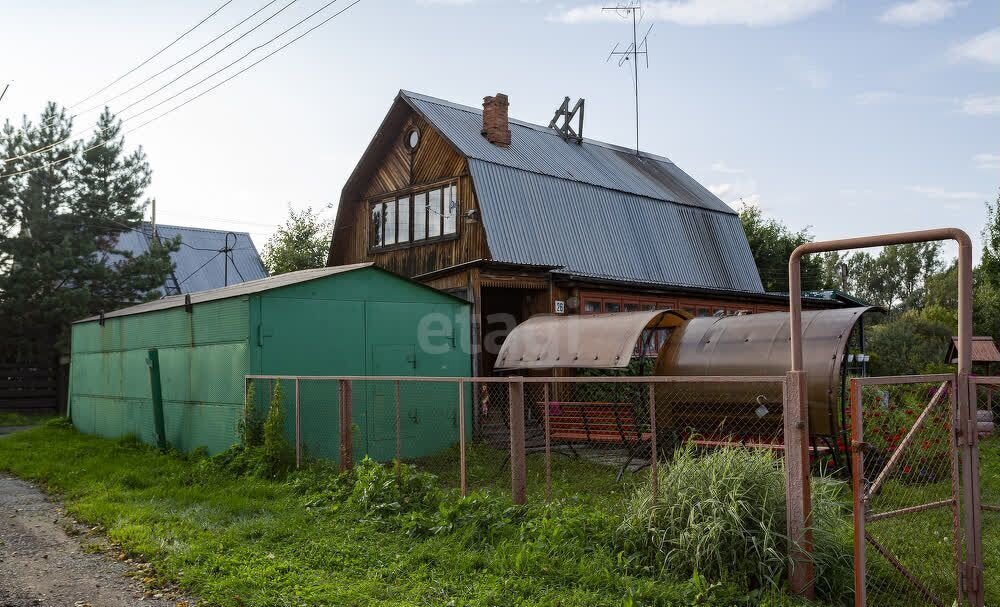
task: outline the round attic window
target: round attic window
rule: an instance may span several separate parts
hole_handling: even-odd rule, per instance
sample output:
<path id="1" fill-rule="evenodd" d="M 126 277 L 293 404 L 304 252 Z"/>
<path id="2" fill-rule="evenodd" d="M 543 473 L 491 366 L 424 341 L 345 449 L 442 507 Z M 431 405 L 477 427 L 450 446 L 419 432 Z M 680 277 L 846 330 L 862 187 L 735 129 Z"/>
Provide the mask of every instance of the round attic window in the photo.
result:
<path id="1" fill-rule="evenodd" d="M 420 133 L 418 129 L 414 128 L 407 133 L 406 138 L 406 145 L 408 149 L 412 151 L 416 149 L 419 143 L 420 139 Z"/>

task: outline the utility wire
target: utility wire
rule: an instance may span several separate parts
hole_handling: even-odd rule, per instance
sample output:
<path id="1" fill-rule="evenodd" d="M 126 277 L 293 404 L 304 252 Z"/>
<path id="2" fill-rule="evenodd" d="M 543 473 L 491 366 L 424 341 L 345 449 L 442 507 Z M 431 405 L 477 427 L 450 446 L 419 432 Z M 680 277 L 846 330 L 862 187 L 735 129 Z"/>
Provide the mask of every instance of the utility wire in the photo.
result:
<path id="1" fill-rule="evenodd" d="M 227 0 L 195 25 L 184 32 L 164 47 L 146 59 L 94 93 L 70 106 L 69 110 L 82 104 L 105 91 L 150 62 L 210 19 L 234 0 Z"/>
<path id="2" fill-rule="evenodd" d="M 122 108 L 118 112 L 124 112 L 155 95 L 177 81 L 206 63 L 226 50 L 240 40 L 264 25 L 297 2 L 299 0 L 290 0 L 289 2 L 262 21 L 233 40 L 192 67 L 186 70 L 154 91 Z M 276 38 L 281 36 L 291 29 L 299 25 L 302 21 L 287 29 L 277 36 L 262 45 L 256 47 L 241 57 L 237 61 L 241 60 L 251 53 L 271 42 Z M 231 63 L 222 70 L 227 68 L 233 64 Z M 218 71 L 209 76 L 210 77 L 218 73 Z M 195 86 L 205 81 L 203 80 L 198 83 Z M 323 6 L 320 10 L 327 7 Z M 153 108 L 158 107 L 154 104 Z M 311 15 L 305 19 L 311 18 Z M 183 92 L 190 89 L 185 89 Z M 331 0 L 334 2 L 338 0 Z"/>
<path id="3" fill-rule="evenodd" d="M 73 115 L 74 117 L 82 115 L 109 104 L 161 75 L 165 72 L 182 63 L 222 38 L 254 17 L 264 10 L 279 0 L 270 0 L 267 3 L 240 21 L 187 55 L 129 88 L 100 103 L 78 113 Z"/>
<path id="4" fill-rule="evenodd" d="M 174 112 L 226 83 L 271 57 L 355 6 L 363 0 L 355 0 L 348 5 L 266 55 L 198 94 L 143 123 L 122 133 L 121 135 L 132 133 Z M 231 66 L 253 52 L 275 40 L 303 23 L 339 0 L 332 0 L 270 40 L 250 51 L 245 55 L 185 90 L 192 88 Z M 0 176 L 0 178 L 7 178 L 21 175 L 46 168 L 67 161 L 74 156 L 69 156 L 38 166 Z M 184 91 L 144 111 L 124 119 L 120 122 L 125 123 L 184 92 Z M 83 154 L 106 144 L 109 140 L 103 140 L 79 152 Z"/>
<path id="5" fill-rule="evenodd" d="M 354 0 L 352 3 L 291 40 L 207 89 L 160 115 L 143 123 L 135 129 L 141 128 L 188 104 L 224 84 L 267 59 L 321 26 L 358 4 L 362 0 Z M 133 119 L 173 99 L 203 83 L 241 61 L 251 54 L 273 42 L 313 17 L 338 1 L 339 0 L 330 0 L 326 4 L 261 45 L 255 47 L 237 59 L 194 84 L 146 109 L 123 120 L 123 123 Z"/>
<path id="6" fill-rule="evenodd" d="M 209 259 L 177 284 L 178 289 L 185 282 L 204 268 L 223 252 L 219 249 L 214 256 Z"/>
<path id="7" fill-rule="evenodd" d="M 277 11 L 273 13 L 264 20 L 228 43 L 224 46 L 195 65 L 167 82 L 152 92 L 122 108 L 117 113 L 124 112 L 155 95 L 206 63 L 226 50 L 234 44 L 267 23 L 286 9 L 295 4 L 299 0 L 291 0 L 288 3 Z M 71 133 L 71 135 L 61 140 L 52 143 L 45 147 L 30 151 L 20 155 L 3 159 L 1 161 L 8 162 L 24 158 L 53 148 L 81 135 L 97 128 L 96 125 L 88 128 L 81 132 L 75 133 Z M 79 113 L 71 115 L 70 119 L 74 118 L 82 114 L 85 114 L 105 104 L 98 104 Z M 157 107 L 163 103 L 176 97 L 177 95 L 169 98 L 158 104 L 144 110 L 138 114 L 136 116 L 146 112 Z M 128 89 L 130 91 L 162 73 L 162 71 L 157 74 L 141 82 L 132 89 Z M 203 80 L 181 91 L 178 95 L 205 81 Z M 277 0 L 273 0 L 253 14 L 255 15 L 265 8 L 273 3 Z M 120 93 L 120 94 L 106 101 L 105 103 L 109 103 L 118 97 L 126 93 Z M 209 78 L 217 74 L 218 71 L 210 75 Z M 237 62 L 247 56 L 244 54 Z M 272 37 L 265 45 L 274 40 Z M 250 50 L 251 53 L 261 47 Z M 232 63 L 222 69 L 226 69 L 232 65 Z M 286 29 L 279 37 L 288 31 Z M 58 120 L 56 120 L 49 124 L 53 124 Z M 102 129 L 102 132 L 106 131 L 108 129 Z M 179 61 L 173 65 L 181 62 Z M 123 120 L 124 122 L 128 120 Z"/>

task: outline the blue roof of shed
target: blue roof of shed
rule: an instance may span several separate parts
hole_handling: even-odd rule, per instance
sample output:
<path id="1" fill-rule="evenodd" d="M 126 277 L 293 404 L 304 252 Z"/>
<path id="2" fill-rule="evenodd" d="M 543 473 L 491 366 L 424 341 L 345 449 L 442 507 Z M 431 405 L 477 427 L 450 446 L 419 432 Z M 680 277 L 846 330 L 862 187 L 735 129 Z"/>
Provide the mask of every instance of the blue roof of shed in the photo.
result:
<path id="1" fill-rule="evenodd" d="M 667 158 L 587 139 L 580 144 L 568 142 L 550 128 L 510 119 L 511 145 L 505 148 L 491 144 L 481 135 L 482 110 L 402 90 L 399 96 L 429 122 L 468 159 L 490 251 L 493 260 L 521 264 L 560 266 L 557 272 L 644 283 L 762 293 L 763 287 L 738 216 L 732 209 Z"/>
<path id="2" fill-rule="evenodd" d="M 268 277 L 259 254 L 248 233 L 157 224 L 157 232 L 162 241 L 179 236 L 182 244 L 178 250 L 170 255 L 175 269 L 164 285 L 164 294 L 169 295 L 190 293 L 213 289 Z M 135 256 L 148 252 L 152 231 L 151 224 L 144 221 L 139 229 L 124 232 L 118 236 L 118 249 L 130 251 Z M 226 245 L 227 233 L 232 248 L 227 265 L 225 255 L 220 252 Z"/>

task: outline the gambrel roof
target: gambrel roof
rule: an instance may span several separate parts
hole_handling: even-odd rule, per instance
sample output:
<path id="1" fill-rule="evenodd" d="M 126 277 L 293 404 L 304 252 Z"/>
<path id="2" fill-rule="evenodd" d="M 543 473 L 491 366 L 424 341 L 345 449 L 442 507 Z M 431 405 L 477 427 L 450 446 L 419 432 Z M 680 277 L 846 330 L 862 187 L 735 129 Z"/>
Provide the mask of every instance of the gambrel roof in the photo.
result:
<path id="1" fill-rule="evenodd" d="M 737 213 L 667 158 L 587 139 L 579 143 L 564 140 L 554 129 L 510 119 L 511 146 L 498 148 L 481 135 L 483 110 L 401 90 L 382 128 L 391 129 L 396 122 L 391 117 L 408 106 L 430 124 L 468 161 L 491 257 L 495 262 L 558 267 L 557 273 L 666 286 L 763 293 L 759 275 Z M 345 193 L 362 178 L 364 159 L 345 187 Z M 373 141 L 366 154 L 378 148 Z"/>

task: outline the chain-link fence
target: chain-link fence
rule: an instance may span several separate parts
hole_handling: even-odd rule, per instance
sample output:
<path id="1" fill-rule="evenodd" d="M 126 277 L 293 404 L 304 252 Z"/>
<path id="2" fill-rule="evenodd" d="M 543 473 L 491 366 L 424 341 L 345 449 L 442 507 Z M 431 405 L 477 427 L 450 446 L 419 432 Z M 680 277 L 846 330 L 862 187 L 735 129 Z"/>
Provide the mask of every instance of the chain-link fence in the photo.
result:
<path id="1" fill-rule="evenodd" d="M 1000 377 L 975 378 L 973 385 L 977 408 L 976 428 L 978 433 L 980 459 L 979 464 L 981 503 L 982 540 L 984 567 L 983 583 L 986 605 L 1000 605 L 1000 426 Z"/>
<path id="2" fill-rule="evenodd" d="M 960 514 L 960 471 L 955 429 L 957 413 L 954 375 L 899 378 L 868 378 L 852 380 L 850 418 L 854 448 L 853 471 L 855 506 L 855 528 L 856 590 L 861 596 L 860 604 L 913 606 L 962 604 L 961 571 L 964 550 Z"/>

